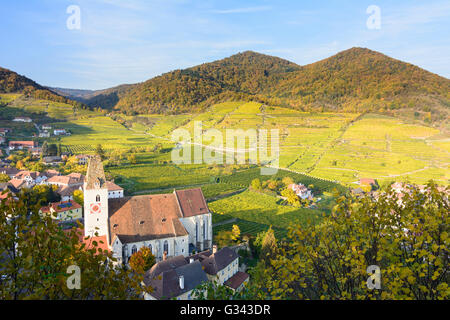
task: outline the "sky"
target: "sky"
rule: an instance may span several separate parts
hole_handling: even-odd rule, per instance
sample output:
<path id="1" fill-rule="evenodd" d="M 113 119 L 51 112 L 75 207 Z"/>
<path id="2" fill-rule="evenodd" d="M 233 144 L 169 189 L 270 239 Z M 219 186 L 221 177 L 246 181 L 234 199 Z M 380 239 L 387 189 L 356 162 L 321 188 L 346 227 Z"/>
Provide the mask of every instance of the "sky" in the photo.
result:
<path id="1" fill-rule="evenodd" d="M 365 47 L 413 64 L 450 79 L 450 0 L 398 0 L 394 1 L 360 0 L 311 1 L 301 0 L 129 0 L 125 1 L 117 0 L 0 0 L 0 66 L 26 76 L 43 85 L 58 87 L 96 90 L 112 87 L 120 84 L 141 82 L 163 73 L 221 59 L 243 51 L 250 50 L 287 59 L 300 65 L 312 63 L 353 47 Z M 79 14 L 72 10 L 73 6 L 79 9 Z"/>

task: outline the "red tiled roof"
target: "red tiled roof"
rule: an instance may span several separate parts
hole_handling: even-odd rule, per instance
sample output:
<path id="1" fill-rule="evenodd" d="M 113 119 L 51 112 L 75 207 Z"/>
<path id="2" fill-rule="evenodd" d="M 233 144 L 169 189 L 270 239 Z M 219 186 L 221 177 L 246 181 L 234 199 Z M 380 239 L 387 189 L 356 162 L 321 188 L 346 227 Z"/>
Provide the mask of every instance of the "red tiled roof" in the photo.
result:
<path id="1" fill-rule="evenodd" d="M 20 189 L 22 185 L 26 183 L 24 180 L 14 178 L 10 180 L 9 183 L 15 187 L 13 188 Z"/>
<path id="2" fill-rule="evenodd" d="M 197 189 L 179 190 L 175 191 L 175 193 L 180 205 L 180 207 L 183 217 L 191 217 L 197 215 L 204 214 L 208 214 L 209 210 L 202 192 L 201 188 L 195 188 Z"/>
<path id="3" fill-rule="evenodd" d="M 50 206 L 54 211 L 58 212 L 62 212 L 70 210 L 80 209 L 81 207 L 82 206 L 73 200 L 68 200 L 70 201 L 63 201 L 55 203 L 51 203 Z"/>
<path id="4" fill-rule="evenodd" d="M 30 146 L 35 147 L 37 145 L 35 141 L 10 141 L 9 144 L 9 146 L 20 145 L 26 146 Z"/>
<path id="5" fill-rule="evenodd" d="M 168 237 L 183 236 L 189 234 L 178 220 L 181 216 L 174 194 L 161 194 L 159 195 L 149 195 L 119 198 L 117 199 L 109 199 L 109 207 L 110 223 L 109 223 L 111 239 L 116 235 L 120 236 L 121 241 L 130 242 L 134 242 Z"/>
<path id="6" fill-rule="evenodd" d="M 243 283 L 249 278 L 249 275 L 246 273 L 239 271 L 238 272 L 225 282 L 224 284 L 229 287 L 235 290 Z"/>
<path id="7" fill-rule="evenodd" d="M 124 190 L 123 188 L 110 181 L 108 181 L 106 182 L 106 186 L 108 190 L 109 191 L 119 191 Z"/>

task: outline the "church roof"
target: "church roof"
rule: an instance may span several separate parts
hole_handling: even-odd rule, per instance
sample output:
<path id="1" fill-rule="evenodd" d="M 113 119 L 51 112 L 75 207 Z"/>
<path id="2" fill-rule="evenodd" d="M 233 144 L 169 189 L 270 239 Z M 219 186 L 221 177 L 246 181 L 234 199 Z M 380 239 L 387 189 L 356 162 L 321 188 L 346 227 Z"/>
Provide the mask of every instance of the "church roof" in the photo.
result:
<path id="1" fill-rule="evenodd" d="M 109 223 L 111 238 L 116 234 L 120 236 L 120 240 L 125 243 L 129 243 L 161 238 L 181 236 L 187 235 L 188 233 L 178 220 L 181 216 L 176 200 L 173 194 L 163 194 L 159 195 L 149 195 L 119 198 L 117 199 L 109 199 L 109 211 L 110 219 Z"/>
<path id="2" fill-rule="evenodd" d="M 194 188 L 196 189 L 179 190 L 175 191 L 176 196 L 179 202 L 181 211 L 183 217 L 190 217 L 194 216 L 208 213 L 209 211 L 207 204 L 202 192 L 201 188 Z"/>
<path id="3" fill-rule="evenodd" d="M 130 243 L 163 238 L 184 236 L 189 234 L 179 219 L 185 217 L 189 217 L 208 213 L 206 202 L 200 189 L 195 189 L 178 191 L 169 194 L 147 195 L 110 199 L 108 200 L 109 212 L 109 224 L 111 239 L 113 239 L 115 235 L 119 236 L 121 242 L 126 243 Z"/>
<path id="4" fill-rule="evenodd" d="M 102 163 L 100 157 L 98 155 L 91 157 L 89 160 L 87 171 L 86 180 L 86 188 L 84 189 L 94 189 L 103 188 L 106 182 L 105 174 L 104 171 Z"/>

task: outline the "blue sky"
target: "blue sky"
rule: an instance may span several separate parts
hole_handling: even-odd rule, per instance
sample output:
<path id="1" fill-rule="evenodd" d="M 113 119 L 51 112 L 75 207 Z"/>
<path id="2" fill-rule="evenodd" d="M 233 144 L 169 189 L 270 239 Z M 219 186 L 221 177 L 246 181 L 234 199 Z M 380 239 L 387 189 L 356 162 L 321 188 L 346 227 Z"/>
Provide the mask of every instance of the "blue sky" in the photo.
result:
<path id="1" fill-rule="evenodd" d="M 62 0 L 20 1 L 0 0 L 0 65 L 26 76 L 44 85 L 86 89 L 101 89 L 125 83 L 141 82 L 162 73 L 220 59 L 245 50 L 250 50 L 281 57 L 302 65 L 314 62 L 354 46 L 365 47 L 414 64 L 450 79 L 450 1 L 419 1 L 409 0 L 383 1 L 345 0 L 327 1 L 279 0 L 275 1 L 263 0 L 256 1 L 214 0 Z M 65 24 L 70 15 L 66 11 L 69 5 L 78 5 L 81 11 L 81 29 L 69 30 Z M 381 29 L 369 29 L 366 24 L 370 15 L 366 11 L 370 5 L 377 5 L 381 11 Z"/>

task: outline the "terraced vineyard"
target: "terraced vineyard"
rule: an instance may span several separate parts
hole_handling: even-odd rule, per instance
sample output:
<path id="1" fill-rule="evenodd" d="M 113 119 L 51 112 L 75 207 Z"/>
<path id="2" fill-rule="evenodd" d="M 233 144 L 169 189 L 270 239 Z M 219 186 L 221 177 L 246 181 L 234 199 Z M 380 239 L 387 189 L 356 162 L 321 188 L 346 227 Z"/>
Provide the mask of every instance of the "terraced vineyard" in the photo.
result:
<path id="1" fill-rule="evenodd" d="M 238 225 L 242 235 L 248 234 L 254 236 L 261 232 L 264 232 L 268 230 L 270 226 L 268 225 L 258 223 L 250 221 L 240 220 L 242 219 L 237 219 L 237 221 L 235 222 L 214 227 L 214 236 L 218 234 L 221 231 L 231 231 L 233 226 L 234 225 Z M 274 227 L 272 226 L 275 236 L 279 241 L 285 238 L 287 234 L 287 230 L 285 229 Z"/>

